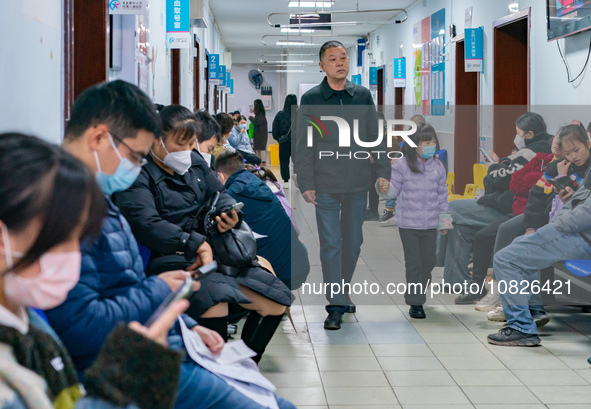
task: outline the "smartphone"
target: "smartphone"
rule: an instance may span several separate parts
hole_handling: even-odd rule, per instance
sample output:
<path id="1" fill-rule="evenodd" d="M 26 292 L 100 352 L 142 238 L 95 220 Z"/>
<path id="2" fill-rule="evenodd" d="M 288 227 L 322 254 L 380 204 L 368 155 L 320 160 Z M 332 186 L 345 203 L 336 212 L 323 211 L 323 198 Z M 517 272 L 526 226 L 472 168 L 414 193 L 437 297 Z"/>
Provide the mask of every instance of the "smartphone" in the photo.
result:
<path id="1" fill-rule="evenodd" d="M 491 163 L 494 163 L 493 159 L 491 157 L 487 151 L 482 147 L 480 147 L 480 150 L 481 152 L 487 160 L 488 161 Z"/>
<path id="2" fill-rule="evenodd" d="M 177 301 L 188 298 L 192 293 L 193 279 L 189 276 L 182 285 L 174 292 L 170 294 L 166 298 L 162 303 L 150 317 L 143 326 L 149 327 L 172 305 Z"/>
<path id="3" fill-rule="evenodd" d="M 233 210 L 239 211 L 242 207 L 243 209 L 244 204 L 243 202 L 239 202 L 235 204 L 227 207 L 219 213 L 224 213 L 228 214 Z"/>
<path id="4" fill-rule="evenodd" d="M 556 180 L 548 180 L 549 183 L 554 186 L 560 191 L 564 190 L 567 188 Z"/>
<path id="5" fill-rule="evenodd" d="M 217 270 L 218 266 L 216 260 L 212 261 L 212 262 L 200 267 L 196 271 L 192 273 L 192 276 L 193 280 L 199 280 L 201 279 L 207 274 Z"/>

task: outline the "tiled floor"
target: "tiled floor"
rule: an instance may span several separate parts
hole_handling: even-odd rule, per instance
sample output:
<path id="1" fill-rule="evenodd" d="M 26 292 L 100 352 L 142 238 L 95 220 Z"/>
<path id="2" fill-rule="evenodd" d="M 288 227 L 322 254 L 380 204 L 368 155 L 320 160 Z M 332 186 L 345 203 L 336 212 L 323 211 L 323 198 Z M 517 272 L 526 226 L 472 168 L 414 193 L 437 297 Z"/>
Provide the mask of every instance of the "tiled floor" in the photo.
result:
<path id="1" fill-rule="evenodd" d="M 499 329 L 501 324 L 487 321 L 485 314 L 475 311 L 473 306 L 453 306 L 453 295 L 446 294 L 427 300 L 425 321 L 409 319 L 402 296 L 381 294 L 387 284 L 404 282 L 404 261 L 398 232 L 395 227 L 380 227 L 376 221 L 364 224 L 364 242 L 354 281 L 374 283 L 379 286 L 380 293 L 375 295 L 352 295 L 359 312 L 345 315 L 343 327 L 340 331 L 325 331 L 322 324 L 325 317 L 323 295 L 297 294 L 298 298 L 291 310 L 295 329 L 288 320 L 284 320 L 260 364 L 261 371 L 277 386 L 277 394 L 289 399 L 298 407 L 312 409 L 392 409 L 397 408 L 412 409 L 479 408 L 486 409 L 591 408 L 591 370 L 586 360 L 591 354 L 591 317 L 574 309 L 551 310 L 552 321 L 541 330 L 542 346 L 534 348 L 497 347 L 486 343 L 486 335 Z M 303 202 L 298 190 L 293 187 L 287 192 L 291 197 L 302 240 L 308 248 L 312 267 L 308 282 L 322 282 L 318 250 L 318 240 L 313 206 Z M 434 272 L 434 279 L 442 279 L 442 271 L 438 267 Z M 278 167 L 272 169 L 279 175 Z"/>

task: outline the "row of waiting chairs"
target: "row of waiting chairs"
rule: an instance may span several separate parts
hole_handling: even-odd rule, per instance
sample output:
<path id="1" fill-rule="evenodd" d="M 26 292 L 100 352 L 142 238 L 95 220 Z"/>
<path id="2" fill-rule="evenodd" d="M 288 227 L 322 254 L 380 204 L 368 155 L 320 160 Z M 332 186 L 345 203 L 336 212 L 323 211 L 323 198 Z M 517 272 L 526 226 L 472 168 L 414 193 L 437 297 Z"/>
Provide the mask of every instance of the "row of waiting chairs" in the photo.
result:
<path id="1" fill-rule="evenodd" d="M 473 167 L 474 183 L 466 185 L 463 195 L 453 193 L 454 189 L 455 181 L 455 172 L 448 172 L 447 177 L 448 201 L 451 201 L 461 199 L 471 199 L 475 197 L 478 189 L 484 190 L 484 178 L 487 173 L 487 169 L 485 165 L 477 163 Z"/>

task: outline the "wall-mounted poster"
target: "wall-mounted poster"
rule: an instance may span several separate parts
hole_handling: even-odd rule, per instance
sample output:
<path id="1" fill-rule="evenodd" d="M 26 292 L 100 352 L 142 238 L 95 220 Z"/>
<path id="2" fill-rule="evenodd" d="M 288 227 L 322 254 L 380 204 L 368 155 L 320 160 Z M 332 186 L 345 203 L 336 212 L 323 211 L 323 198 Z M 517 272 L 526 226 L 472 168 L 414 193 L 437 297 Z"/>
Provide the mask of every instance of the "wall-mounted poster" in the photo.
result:
<path id="1" fill-rule="evenodd" d="M 431 16 L 431 115 L 438 116 L 443 116 L 445 113 L 445 66 L 444 55 L 445 33 L 445 9 L 442 9 Z"/>

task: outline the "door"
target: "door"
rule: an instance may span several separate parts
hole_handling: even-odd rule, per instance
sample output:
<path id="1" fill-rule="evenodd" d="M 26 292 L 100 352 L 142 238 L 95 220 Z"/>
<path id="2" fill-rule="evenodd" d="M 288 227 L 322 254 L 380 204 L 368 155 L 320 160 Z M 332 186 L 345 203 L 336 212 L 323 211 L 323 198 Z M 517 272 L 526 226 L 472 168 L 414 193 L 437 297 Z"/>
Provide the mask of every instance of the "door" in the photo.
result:
<path id="1" fill-rule="evenodd" d="M 208 112 L 210 108 L 209 105 L 209 97 L 210 93 L 209 86 L 209 68 L 208 63 L 209 59 L 208 57 L 209 55 L 206 51 L 205 56 L 205 63 L 204 61 L 205 67 L 204 71 L 205 87 L 205 92 L 204 109 Z"/>
<path id="2" fill-rule="evenodd" d="M 377 108 L 378 112 L 384 112 L 384 68 L 380 67 L 377 71 Z"/>
<path id="3" fill-rule="evenodd" d="M 515 128 L 515 121 L 529 109 L 530 81 L 530 23 L 531 9 L 529 8 L 508 16 L 493 23 L 494 37 L 494 59 L 493 88 L 494 96 L 493 119 L 493 141 L 495 153 L 500 157 L 509 155 L 514 146 Z"/>
<path id="4" fill-rule="evenodd" d="M 219 106 L 219 97 L 218 86 L 216 85 L 214 85 L 214 102 L 213 113 L 211 114 L 215 114 L 218 112 Z"/>
<path id="5" fill-rule="evenodd" d="M 108 57 L 108 23 L 109 19 L 107 2 L 80 0 L 64 0 L 64 58 L 64 116 L 65 122 L 69 121 L 71 109 L 75 99 L 82 91 L 93 85 L 107 80 L 109 58 Z"/>
<path id="6" fill-rule="evenodd" d="M 172 49 L 171 52 L 171 104 L 176 105 L 180 105 L 180 96 L 181 92 L 180 77 L 180 49 Z"/>
<path id="7" fill-rule="evenodd" d="M 200 84 L 201 80 L 200 65 L 200 52 L 199 43 L 195 37 L 194 42 L 194 46 L 196 49 L 196 55 L 193 59 L 193 65 L 194 63 L 193 70 L 194 76 L 193 80 L 194 90 L 194 94 L 193 92 L 194 98 L 193 106 L 195 112 L 199 110 L 200 106 Z"/>
<path id="8" fill-rule="evenodd" d="M 456 42 L 455 102 L 454 158 L 455 188 L 454 193 L 463 194 L 466 184 L 473 183 L 473 165 L 479 162 L 479 109 L 479 95 L 480 73 L 474 72 L 465 72 L 465 40 Z"/>

